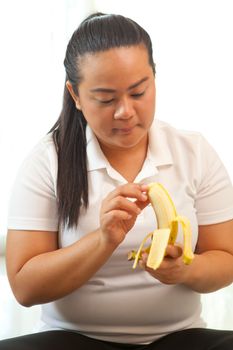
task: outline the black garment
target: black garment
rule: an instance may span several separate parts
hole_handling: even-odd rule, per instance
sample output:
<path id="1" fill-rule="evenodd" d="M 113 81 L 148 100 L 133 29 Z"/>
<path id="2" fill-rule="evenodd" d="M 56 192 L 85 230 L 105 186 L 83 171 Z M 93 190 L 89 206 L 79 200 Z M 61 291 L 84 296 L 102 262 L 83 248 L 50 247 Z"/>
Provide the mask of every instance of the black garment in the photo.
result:
<path id="1" fill-rule="evenodd" d="M 0 341 L 0 350 L 37 350 L 41 349 L 46 350 L 67 350 L 120 350 L 128 349 L 149 350 L 168 350 L 172 349 L 203 350 L 233 350 L 233 331 L 215 330 L 209 329 L 195 328 L 172 333 L 148 345 L 137 345 L 106 342 L 90 338 L 71 331 L 48 331 L 4 340 Z"/>

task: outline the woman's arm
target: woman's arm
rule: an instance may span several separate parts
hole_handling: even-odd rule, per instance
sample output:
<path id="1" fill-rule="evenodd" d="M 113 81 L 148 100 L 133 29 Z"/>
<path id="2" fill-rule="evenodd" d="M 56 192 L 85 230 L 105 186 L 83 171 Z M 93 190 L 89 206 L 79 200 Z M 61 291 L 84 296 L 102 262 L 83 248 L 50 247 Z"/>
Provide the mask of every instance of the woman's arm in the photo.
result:
<path id="1" fill-rule="evenodd" d="M 16 298 L 22 305 L 27 306 L 49 302 L 65 296 L 85 284 L 108 259 L 116 248 L 124 239 L 127 233 L 133 226 L 140 211 L 148 204 L 147 197 L 143 193 L 146 187 L 141 186 L 134 184 L 126 184 L 113 191 L 104 199 L 101 210 L 100 217 L 100 228 L 86 235 L 78 241 L 67 247 L 58 249 L 58 232 L 26 231 L 9 230 L 7 241 L 7 252 L 6 256 L 8 276 L 11 286 Z M 134 203 L 128 198 L 135 198 Z"/>
<path id="2" fill-rule="evenodd" d="M 217 224 L 199 226 L 199 236 L 197 244 L 195 262 L 193 266 L 193 275 L 190 280 L 190 285 L 195 290 L 201 293 L 205 293 L 212 292 L 229 285 L 233 282 L 233 220 Z"/>
<path id="3" fill-rule="evenodd" d="M 73 291 L 84 283 L 102 266 L 112 253 L 114 249 L 104 245 L 100 240 L 100 231 L 90 233 L 75 243 L 65 248 L 58 249 L 56 232 L 34 231 L 18 231 L 8 230 L 7 247 L 7 252 L 6 256 L 8 277 L 13 291 L 17 300 L 24 306 L 31 306 L 35 304 L 45 303 L 62 297 Z"/>
<path id="4" fill-rule="evenodd" d="M 194 261 L 189 265 L 184 265 L 182 258 L 182 248 L 179 246 L 168 246 L 167 251 L 167 255 L 159 268 L 155 271 L 146 267 L 145 265 L 147 256 L 144 255 L 142 265 L 153 276 L 165 284 L 183 284 L 200 293 L 206 293 L 215 291 L 228 285 L 233 282 L 233 219 L 219 224 L 207 225 L 199 226 L 199 234 Z"/>

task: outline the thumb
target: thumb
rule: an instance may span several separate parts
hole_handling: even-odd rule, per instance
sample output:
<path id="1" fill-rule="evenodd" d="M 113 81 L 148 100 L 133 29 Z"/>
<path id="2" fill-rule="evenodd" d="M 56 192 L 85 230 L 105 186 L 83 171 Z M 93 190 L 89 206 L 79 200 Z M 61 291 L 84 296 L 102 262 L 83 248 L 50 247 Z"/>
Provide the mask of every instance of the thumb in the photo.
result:
<path id="1" fill-rule="evenodd" d="M 173 245 L 169 244 L 166 249 L 166 257 L 170 257 L 176 259 L 183 255 L 183 250 L 181 246 L 177 245 Z"/>

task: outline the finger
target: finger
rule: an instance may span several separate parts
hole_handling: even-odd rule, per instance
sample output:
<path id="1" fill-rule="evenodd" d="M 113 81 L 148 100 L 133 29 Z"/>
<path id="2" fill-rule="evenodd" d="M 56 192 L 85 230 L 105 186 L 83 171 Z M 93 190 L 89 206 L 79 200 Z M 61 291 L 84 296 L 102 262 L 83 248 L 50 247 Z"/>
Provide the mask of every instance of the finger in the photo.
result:
<path id="1" fill-rule="evenodd" d="M 129 200 L 123 197 L 119 196 L 115 198 L 114 198 L 107 203 L 105 203 L 105 210 L 104 208 L 105 213 L 111 212 L 113 210 L 123 210 L 129 213 L 134 215 L 138 215 L 141 213 L 141 209 L 139 207 L 136 203 Z"/>
<path id="2" fill-rule="evenodd" d="M 140 260 L 139 261 L 139 266 L 144 269 L 146 269 L 146 263 L 148 258 L 148 254 L 146 252 L 142 252 L 142 255 Z"/>
<path id="3" fill-rule="evenodd" d="M 147 200 L 143 201 L 140 201 L 138 200 L 134 202 L 138 207 L 139 208 L 142 210 L 151 203 L 150 202 L 150 201 L 148 197 Z"/>
<path id="4" fill-rule="evenodd" d="M 130 220 L 132 217 L 132 215 L 125 211 L 121 210 L 112 210 L 112 211 L 108 213 L 107 212 L 103 221 L 105 222 L 108 221 L 112 224 L 113 221 L 114 223 L 114 220 Z"/>
<path id="5" fill-rule="evenodd" d="M 181 246 L 177 245 L 168 245 L 166 249 L 166 257 L 169 257 L 175 259 L 180 257 L 181 256 L 182 256 L 183 251 Z"/>
<path id="6" fill-rule="evenodd" d="M 127 184 L 120 186 L 113 191 L 109 193 L 110 194 L 106 197 L 109 199 L 111 199 L 115 197 L 120 196 L 126 197 L 138 200 L 139 201 L 145 201 L 147 200 L 147 196 L 145 192 L 146 192 L 147 186 L 133 183 L 127 183 Z"/>
<path id="7" fill-rule="evenodd" d="M 139 260 L 138 264 L 140 268 L 144 269 L 145 271 L 146 269 L 146 263 L 144 261 L 140 260 Z"/>

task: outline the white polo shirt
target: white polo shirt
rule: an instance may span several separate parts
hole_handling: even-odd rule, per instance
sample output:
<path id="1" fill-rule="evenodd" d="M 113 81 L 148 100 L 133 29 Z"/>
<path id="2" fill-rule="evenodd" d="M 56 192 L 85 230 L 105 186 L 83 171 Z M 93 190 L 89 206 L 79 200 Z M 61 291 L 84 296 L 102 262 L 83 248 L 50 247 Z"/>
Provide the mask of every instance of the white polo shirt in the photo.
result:
<path id="1" fill-rule="evenodd" d="M 133 229 L 127 234 L 126 238 L 106 263 L 85 285 L 65 297 L 42 306 L 42 315 L 43 329 L 70 329 L 91 337 L 108 341 L 139 344 L 152 342 L 170 332 L 193 327 L 204 327 L 205 323 L 200 316 L 201 312 L 200 295 L 182 285 L 164 285 L 139 268 L 132 270 L 132 262 L 127 262 L 127 254 L 130 250 L 138 248 L 145 235 L 156 228 L 156 220 L 152 209 L 149 205 L 139 216 Z M 233 188 L 227 173 L 215 151 L 199 133 L 180 131 L 156 119 L 150 130 L 148 153 L 142 169 L 134 181 L 140 183 L 161 182 L 168 190 L 177 208 L 178 214 L 187 216 L 191 220 L 193 250 L 195 249 L 198 233 L 198 225 L 208 225 L 233 219 Z M 9 209 L 8 228 L 20 230 L 39 230 L 54 231 L 58 230 L 56 187 L 57 165 L 57 156 L 51 135 L 48 135 L 42 139 L 22 165 L 13 188 Z M 111 191 L 126 181 L 109 163 L 104 156 L 94 135 L 89 127 L 87 127 L 87 149 L 89 192 L 89 207 L 87 211 L 81 211 L 78 228 L 59 232 L 59 243 L 61 248 L 67 246 L 99 227 L 99 211 L 103 198 Z M 183 239 L 180 231 L 177 239 L 182 243 Z"/>

